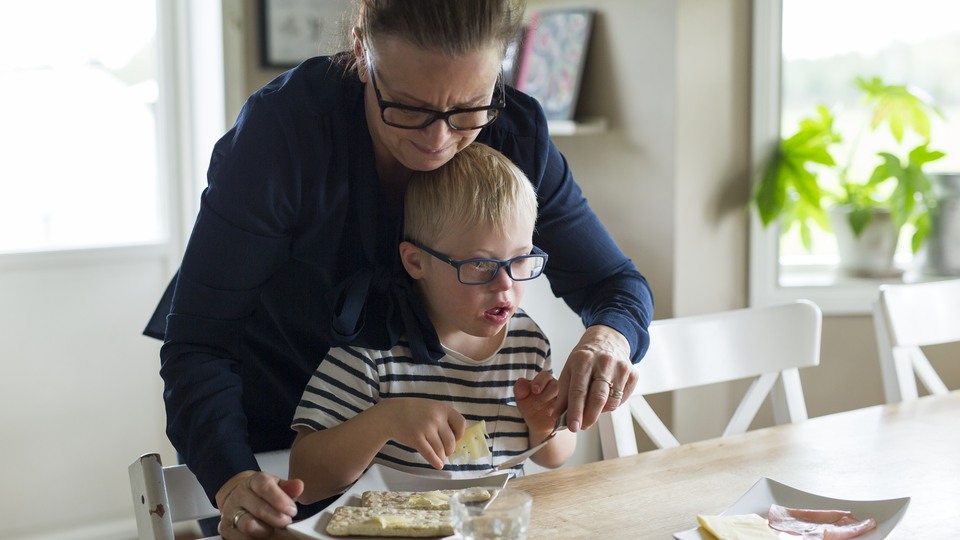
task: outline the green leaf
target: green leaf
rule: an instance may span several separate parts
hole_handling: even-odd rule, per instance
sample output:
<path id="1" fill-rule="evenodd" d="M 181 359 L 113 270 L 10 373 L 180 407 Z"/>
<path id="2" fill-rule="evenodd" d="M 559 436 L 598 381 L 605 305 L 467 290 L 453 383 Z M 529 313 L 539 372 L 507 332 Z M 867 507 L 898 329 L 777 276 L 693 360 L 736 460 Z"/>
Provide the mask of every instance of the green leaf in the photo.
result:
<path id="1" fill-rule="evenodd" d="M 932 104 L 927 102 L 903 85 L 885 85 L 877 76 L 868 80 L 858 77 L 856 83 L 866 94 L 865 101 L 873 106 L 873 110 L 871 122 L 871 130 L 875 130 L 885 123 L 898 143 L 902 141 L 905 133 L 909 128 L 925 140 L 930 140 L 930 128 L 929 113 L 940 113 Z"/>
<path id="2" fill-rule="evenodd" d="M 856 207 L 848 214 L 848 221 L 856 237 L 859 237 L 871 220 L 873 216 L 873 212 L 868 208 Z"/>
<path id="3" fill-rule="evenodd" d="M 786 183 L 780 180 L 780 172 L 783 155 L 778 149 L 774 153 L 760 181 L 756 186 L 753 198 L 764 228 L 775 220 L 783 209 L 786 199 Z"/>
<path id="4" fill-rule="evenodd" d="M 926 164 L 939 159 L 946 155 L 944 152 L 936 150 L 930 150 L 927 148 L 927 144 L 923 144 L 913 149 L 909 154 L 909 161 L 910 165 L 919 168 Z"/>
<path id="5" fill-rule="evenodd" d="M 929 213 L 924 213 L 919 215 L 914 223 L 915 227 L 915 231 L 911 239 L 911 248 L 913 253 L 916 254 L 919 250 L 923 242 L 928 235 L 931 227 L 931 221 Z"/>

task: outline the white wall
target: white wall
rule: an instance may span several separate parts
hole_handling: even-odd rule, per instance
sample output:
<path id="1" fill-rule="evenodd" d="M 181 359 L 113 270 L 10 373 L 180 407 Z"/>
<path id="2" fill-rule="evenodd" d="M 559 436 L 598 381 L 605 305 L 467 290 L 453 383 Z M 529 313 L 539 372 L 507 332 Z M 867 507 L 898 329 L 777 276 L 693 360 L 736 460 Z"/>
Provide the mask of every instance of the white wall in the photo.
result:
<path id="1" fill-rule="evenodd" d="M 158 341 L 140 335 L 169 277 L 165 257 L 156 249 L 132 250 L 90 254 L 42 254 L 0 259 L 0 357 L 5 373 L 0 379 L 0 510 L 0 539 L 53 538 L 62 530 L 63 538 L 101 540 L 129 538 L 134 529 L 126 466 L 144 452 L 161 451 L 168 463 L 175 459 L 163 432 L 162 387 L 159 375 Z"/>

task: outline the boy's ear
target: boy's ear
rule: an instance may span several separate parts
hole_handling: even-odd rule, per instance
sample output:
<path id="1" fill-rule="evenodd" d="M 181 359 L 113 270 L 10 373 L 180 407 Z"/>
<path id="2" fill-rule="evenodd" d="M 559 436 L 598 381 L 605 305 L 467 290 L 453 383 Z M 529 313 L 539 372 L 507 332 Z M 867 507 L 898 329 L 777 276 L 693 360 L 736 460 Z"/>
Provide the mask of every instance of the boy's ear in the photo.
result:
<path id="1" fill-rule="evenodd" d="M 402 264 L 407 272 L 413 279 L 418 280 L 422 278 L 424 272 L 423 267 L 423 254 L 421 250 L 412 243 L 408 241 L 402 241 L 399 246 L 399 250 Z"/>

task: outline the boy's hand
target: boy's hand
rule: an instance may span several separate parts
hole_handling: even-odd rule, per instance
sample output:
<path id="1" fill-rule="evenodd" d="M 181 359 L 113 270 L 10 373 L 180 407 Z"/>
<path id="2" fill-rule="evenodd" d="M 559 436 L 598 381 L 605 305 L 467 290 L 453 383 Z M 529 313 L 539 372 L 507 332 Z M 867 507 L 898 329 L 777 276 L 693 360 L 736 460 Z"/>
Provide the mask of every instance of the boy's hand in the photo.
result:
<path id="1" fill-rule="evenodd" d="M 422 398 L 393 398 L 380 403 L 385 404 L 389 403 L 391 412 L 389 428 L 390 438 L 401 444 L 414 448 L 436 469 L 443 469 L 447 456 L 455 451 L 456 443 L 464 433 L 466 421 L 462 415 L 454 409 L 439 401 Z"/>
<path id="2" fill-rule="evenodd" d="M 521 378 L 517 380 L 514 386 L 514 391 L 518 407 L 528 427 L 531 437 L 531 445 L 541 441 L 553 430 L 557 417 L 550 414 L 551 407 L 554 403 L 559 393 L 559 382 L 548 372 L 542 371 L 531 380 Z"/>

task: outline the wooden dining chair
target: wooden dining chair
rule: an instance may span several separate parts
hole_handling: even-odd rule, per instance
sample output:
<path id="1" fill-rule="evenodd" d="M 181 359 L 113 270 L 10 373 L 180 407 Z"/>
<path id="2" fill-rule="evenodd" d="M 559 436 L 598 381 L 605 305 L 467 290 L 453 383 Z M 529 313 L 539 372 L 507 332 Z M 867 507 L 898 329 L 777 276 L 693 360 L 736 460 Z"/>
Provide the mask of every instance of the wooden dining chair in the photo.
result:
<path id="1" fill-rule="evenodd" d="M 139 540 L 174 540 L 174 523 L 219 516 L 219 510 L 211 504 L 195 475 L 185 465 L 163 466 L 159 454 L 152 453 L 143 455 L 131 464 L 128 469 Z M 256 457 L 262 470 L 283 478 L 288 477 L 289 450 L 258 453 Z"/>
<path id="2" fill-rule="evenodd" d="M 638 450 L 635 425 L 639 426 L 658 448 L 676 447 L 681 443 L 645 399 L 647 395 L 743 379 L 752 381 L 721 436 L 726 436 L 746 431 L 769 394 L 773 406 L 775 423 L 805 421 L 807 414 L 798 369 L 819 365 L 822 315 L 817 305 L 809 301 L 800 301 L 776 306 L 738 309 L 704 315 L 681 317 L 654 321 L 650 326 L 650 347 L 645 357 L 634 367 L 639 377 L 635 392 L 615 411 L 601 415 L 599 426 L 603 459 L 636 454 Z"/>
<path id="3" fill-rule="evenodd" d="M 917 378 L 930 394 L 944 394 L 948 392 L 948 388 L 920 347 L 947 343 L 960 342 L 960 279 L 933 282 L 883 285 L 879 287 L 873 313 L 886 403 L 917 399 L 919 395 Z"/>

